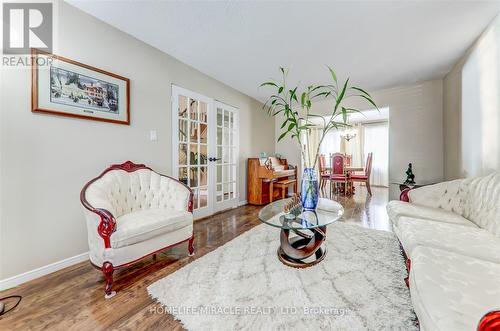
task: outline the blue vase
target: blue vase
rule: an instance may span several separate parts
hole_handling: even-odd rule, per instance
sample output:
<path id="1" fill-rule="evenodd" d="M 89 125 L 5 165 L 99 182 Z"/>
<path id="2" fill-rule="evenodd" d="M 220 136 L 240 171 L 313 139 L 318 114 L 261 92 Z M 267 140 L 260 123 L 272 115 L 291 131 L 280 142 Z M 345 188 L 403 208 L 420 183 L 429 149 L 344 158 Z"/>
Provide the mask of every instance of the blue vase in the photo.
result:
<path id="1" fill-rule="evenodd" d="M 302 205 L 305 210 L 315 210 L 317 206 L 318 202 L 319 194 L 319 189 L 318 180 L 316 172 L 314 168 L 305 168 L 303 174 L 301 184 L 301 199 Z"/>

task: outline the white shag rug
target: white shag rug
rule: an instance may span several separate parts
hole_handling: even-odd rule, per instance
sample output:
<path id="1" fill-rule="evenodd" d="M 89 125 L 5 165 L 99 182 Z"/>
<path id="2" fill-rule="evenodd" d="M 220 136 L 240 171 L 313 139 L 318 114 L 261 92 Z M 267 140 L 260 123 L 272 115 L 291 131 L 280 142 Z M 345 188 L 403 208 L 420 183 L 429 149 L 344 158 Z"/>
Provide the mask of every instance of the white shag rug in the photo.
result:
<path id="1" fill-rule="evenodd" d="M 356 225 L 338 222 L 328 226 L 326 243 L 328 251 L 324 260 L 315 266 L 303 269 L 296 269 L 283 265 L 278 259 L 276 252 L 279 245 L 279 229 L 264 224 L 259 225 L 222 246 L 189 264 L 148 287 L 149 294 L 163 305 L 155 313 L 170 313 L 189 330 L 402 330 L 406 331 L 418 329 L 408 290 L 404 282 L 406 271 L 397 240 L 392 233 L 362 228 Z"/>

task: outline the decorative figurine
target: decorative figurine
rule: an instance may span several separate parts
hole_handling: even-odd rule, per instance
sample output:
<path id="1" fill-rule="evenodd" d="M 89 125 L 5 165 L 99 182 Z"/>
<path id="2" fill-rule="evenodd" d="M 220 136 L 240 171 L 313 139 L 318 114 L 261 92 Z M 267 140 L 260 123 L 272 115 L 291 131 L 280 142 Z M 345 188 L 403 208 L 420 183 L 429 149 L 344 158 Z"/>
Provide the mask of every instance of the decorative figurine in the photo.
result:
<path id="1" fill-rule="evenodd" d="M 408 168 L 406 172 L 407 177 L 404 183 L 404 184 L 409 185 L 414 185 L 415 183 L 415 176 L 412 171 L 412 163 L 409 163 L 408 166 Z"/>
<path id="2" fill-rule="evenodd" d="M 291 201 L 284 205 L 284 212 L 286 213 L 285 218 L 290 219 L 295 219 L 296 217 L 297 216 L 301 214 L 302 210 L 302 206 L 301 201 L 298 195 L 296 193 L 291 199 Z"/>

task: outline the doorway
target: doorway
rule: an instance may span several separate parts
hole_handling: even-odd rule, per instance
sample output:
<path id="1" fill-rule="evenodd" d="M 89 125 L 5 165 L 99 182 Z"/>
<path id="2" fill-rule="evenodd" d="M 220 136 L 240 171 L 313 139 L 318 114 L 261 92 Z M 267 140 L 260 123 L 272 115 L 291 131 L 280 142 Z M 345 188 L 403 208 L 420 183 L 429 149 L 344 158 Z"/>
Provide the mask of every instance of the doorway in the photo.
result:
<path id="1" fill-rule="evenodd" d="M 238 166 L 239 118 L 238 109 L 195 92 L 173 85 L 172 90 L 172 109 L 173 175 L 193 190 L 193 210 L 195 219 L 208 216 L 225 209 L 236 207 L 239 199 L 239 171 Z"/>

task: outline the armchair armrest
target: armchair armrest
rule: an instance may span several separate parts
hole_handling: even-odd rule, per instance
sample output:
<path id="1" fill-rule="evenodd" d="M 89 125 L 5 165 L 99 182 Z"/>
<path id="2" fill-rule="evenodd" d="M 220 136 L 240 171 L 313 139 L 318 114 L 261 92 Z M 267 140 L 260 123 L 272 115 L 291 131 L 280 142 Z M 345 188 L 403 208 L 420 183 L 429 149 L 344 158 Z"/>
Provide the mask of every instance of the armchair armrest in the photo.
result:
<path id="1" fill-rule="evenodd" d="M 478 325 L 477 330 L 478 331 L 492 331 L 499 330 L 500 328 L 500 310 L 495 310 L 489 312 L 482 317 Z"/>
<path id="2" fill-rule="evenodd" d="M 82 190 L 80 195 L 80 199 L 82 204 L 85 208 L 91 212 L 96 214 L 100 219 L 100 221 L 97 227 L 97 231 L 100 237 L 104 240 L 105 248 L 111 248 L 110 241 L 110 237 L 112 233 L 116 230 L 116 222 L 115 218 L 111 212 L 106 209 L 102 208 L 95 208 L 86 200 L 85 195 L 86 189 L 90 183 L 89 182 Z"/>

